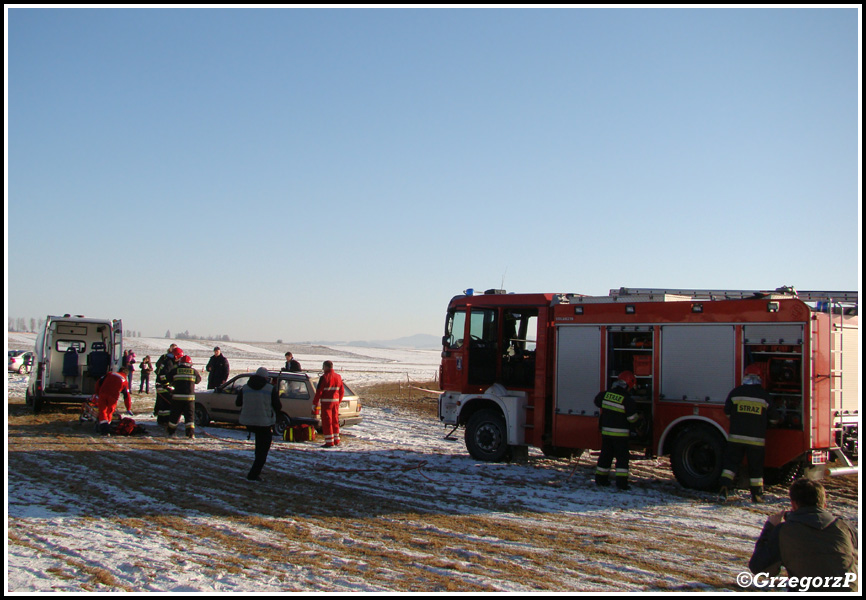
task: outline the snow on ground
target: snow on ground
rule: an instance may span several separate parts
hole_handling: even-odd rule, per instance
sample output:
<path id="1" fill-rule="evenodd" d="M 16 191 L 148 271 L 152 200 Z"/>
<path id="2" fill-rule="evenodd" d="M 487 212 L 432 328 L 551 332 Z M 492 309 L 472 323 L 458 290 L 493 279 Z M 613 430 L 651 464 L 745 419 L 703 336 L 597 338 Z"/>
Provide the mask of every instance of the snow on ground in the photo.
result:
<path id="1" fill-rule="evenodd" d="M 531 449 L 528 461 L 508 464 L 479 463 L 469 456 L 461 439 L 450 441 L 433 415 L 408 409 L 406 403 L 381 403 L 363 408 L 364 423 L 344 430 L 344 446 L 326 451 L 316 443 L 289 444 L 276 439 L 264 470 L 265 483 L 253 485 L 242 477 L 252 460 L 252 444 L 243 428 L 222 425 L 205 428 L 195 442 L 166 439 L 150 415 L 153 396 L 136 396 L 134 411 L 151 436 L 98 438 L 71 411 L 32 415 L 22 404 L 26 378 L 11 374 L 8 380 L 7 591 L 12 592 L 313 592 L 529 592 L 737 590 L 736 575 L 743 570 L 766 516 L 787 507 L 784 489 L 770 488 L 766 506 L 741 501 L 718 505 L 712 495 L 682 489 L 672 478 L 666 460 L 632 458 L 634 488 L 628 493 L 596 488 L 592 480 L 595 456 L 585 455 L 578 461 L 554 461 Z M 307 369 L 330 357 L 350 382 L 428 381 L 438 368 L 439 352 L 313 347 L 295 353 Z M 281 365 L 283 351 L 242 344 L 222 344 L 235 371 L 255 369 L 258 360 L 273 368 Z M 832 509 L 857 523 L 857 479 L 833 498 Z M 167 341 L 133 338 L 128 345 L 138 352 L 150 347 L 163 352 Z"/>

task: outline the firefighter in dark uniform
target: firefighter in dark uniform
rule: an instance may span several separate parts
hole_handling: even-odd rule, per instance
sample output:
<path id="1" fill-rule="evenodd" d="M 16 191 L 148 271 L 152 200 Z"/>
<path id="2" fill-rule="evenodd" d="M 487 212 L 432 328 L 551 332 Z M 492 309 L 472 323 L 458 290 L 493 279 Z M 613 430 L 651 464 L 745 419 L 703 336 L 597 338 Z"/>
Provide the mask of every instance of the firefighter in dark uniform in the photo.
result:
<path id="1" fill-rule="evenodd" d="M 729 394 L 725 402 L 724 413 L 730 417 L 730 426 L 720 482 L 720 498 L 727 499 L 729 493 L 734 487 L 734 479 L 744 456 L 747 461 L 752 502 L 762 503 L 763 489 L 763 472 L 765 452 L 765 438 L 767 426 L 771 419 L 775 422 L 775 414 L 772 410 L 772 397 L 762 386 L 763 369 L 759 363 L 754 363 L 746 367 L 741 385 L 734 388 Z"/>
<path id="2" fill-rule="evenodd" d="M 171 344 L 167 352 L 158 359 L 154 369 L 156 381 L 155 385 L 156 389 L 156 396 L 154 410 L 154 414 L 157 418 L 157 424 L 162 425 L 167 425 L 169 420 L 171 409 L 171 389 L 166 379 L 167 374 L 175 368 L 177 359 L 183 355 L 183 351 L 178 348 L 176 344 Z"/>
<path id="3" fill-rule="evenodd" d="M 167 427 L 167 437 L 174 437 L 182 415 L 184 417 L 186 438 L 195 439 L 194 409 L 195 403 L 195 385 L 201 382 L 202 378 L 200 373 L 192 367 L 192 357 L 185 355 L 180 358 L 179 364 L 166 377 L 169 384 L 173 387 L 170 418 Z"/>
<path id="4" fill-rule="evenodd" d="M 595 398 L 594 404 L 601 409 L 599 422 L 602 439 L 602 445 L 595 476 L 596 483 L 601 486 L 609 486 L 609 471 L 615 457 L 616 467 L 615 477 L 617 488 L 624 490 L 629 489 L 628 474 L 630 426 L 637 422 L 639 417 L 634 400 L 629 391 L 636 385 L 636 379 L 632 371 L 623 371 L 608 390 L 600 392 Z"/>

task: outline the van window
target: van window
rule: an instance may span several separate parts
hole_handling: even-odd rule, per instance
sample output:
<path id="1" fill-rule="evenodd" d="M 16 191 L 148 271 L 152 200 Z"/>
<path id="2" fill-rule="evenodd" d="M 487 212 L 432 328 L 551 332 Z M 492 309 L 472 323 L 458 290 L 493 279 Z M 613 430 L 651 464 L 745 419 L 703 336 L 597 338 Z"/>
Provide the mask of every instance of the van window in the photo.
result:
<path id="1" fill-rule="evenodd" d="M 280 396 L 292 399 L 309 399 L 310 395 L 305 381 L 297 381 L 281 379 L 279 383 L 280 389 Z"/>
<path id="2" fill-rule="evenodd" d="M 58 352 L 64 353 L 71 347 L 75 349 L 77 353 L 83 354 L 86 349 L 86 342 L 78 340 L 57 340 L 55 347 Z"/>

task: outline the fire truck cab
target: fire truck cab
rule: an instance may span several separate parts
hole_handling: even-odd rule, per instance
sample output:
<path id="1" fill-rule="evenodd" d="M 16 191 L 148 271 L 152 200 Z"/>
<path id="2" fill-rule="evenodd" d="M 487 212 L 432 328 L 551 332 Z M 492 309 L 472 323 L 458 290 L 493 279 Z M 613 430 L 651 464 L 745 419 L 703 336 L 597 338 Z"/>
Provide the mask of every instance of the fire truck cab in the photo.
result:
<path id="1" fill-rule="evenodd" d="M 609 386 L 623 370 L 633 371 L 638 382 L 632 392 L 641 416 L 631 435 L 632 448 L 651 456 L 669 455 L 674 476 L 686 487 L 711 491 L 717 486 L 729 424 L 723 408 L 728 392 L 741 383 L 744 368 L 757 362 L 774 403 L 775 423 L 768 429 L 765 464 L 782 479 L 792 477 L 809 465 L 823 465 L 834 457 L 848 470 L 854 469 L 848 457 L 856 454 L 859 413 L 857 292 L 800 292 L 785 287 L 772 292 L 691 290 L 616 289 L 601 297 L 576 294 L 509 294 L 500 289 L 454 296 L 448 307 L 440 373 L 439 420 L 454 427 L 464 426 L 467 450 L 478 460 L 501 461 L 534 446 L 550 456 L 568 456 L 601 447 L 595 394 Z"/>

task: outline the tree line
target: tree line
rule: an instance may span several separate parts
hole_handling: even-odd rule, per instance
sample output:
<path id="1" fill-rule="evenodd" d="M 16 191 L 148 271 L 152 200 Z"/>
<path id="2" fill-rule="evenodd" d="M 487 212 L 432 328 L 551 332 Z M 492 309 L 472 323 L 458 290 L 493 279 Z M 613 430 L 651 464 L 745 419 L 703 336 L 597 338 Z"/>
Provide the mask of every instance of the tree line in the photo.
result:
<path id="1" fill-rule="evenodd" d="M 228 335 L 215 335 L 202 336 L 191 334 L 187 330 L 183 332 L 176 334 L 173 339 L 195 340 L 221 341 L 228 342 L 232 341 Z M 165 339 L 172 339 L 171 330 L 167 330 L 165 334 Z"/>

